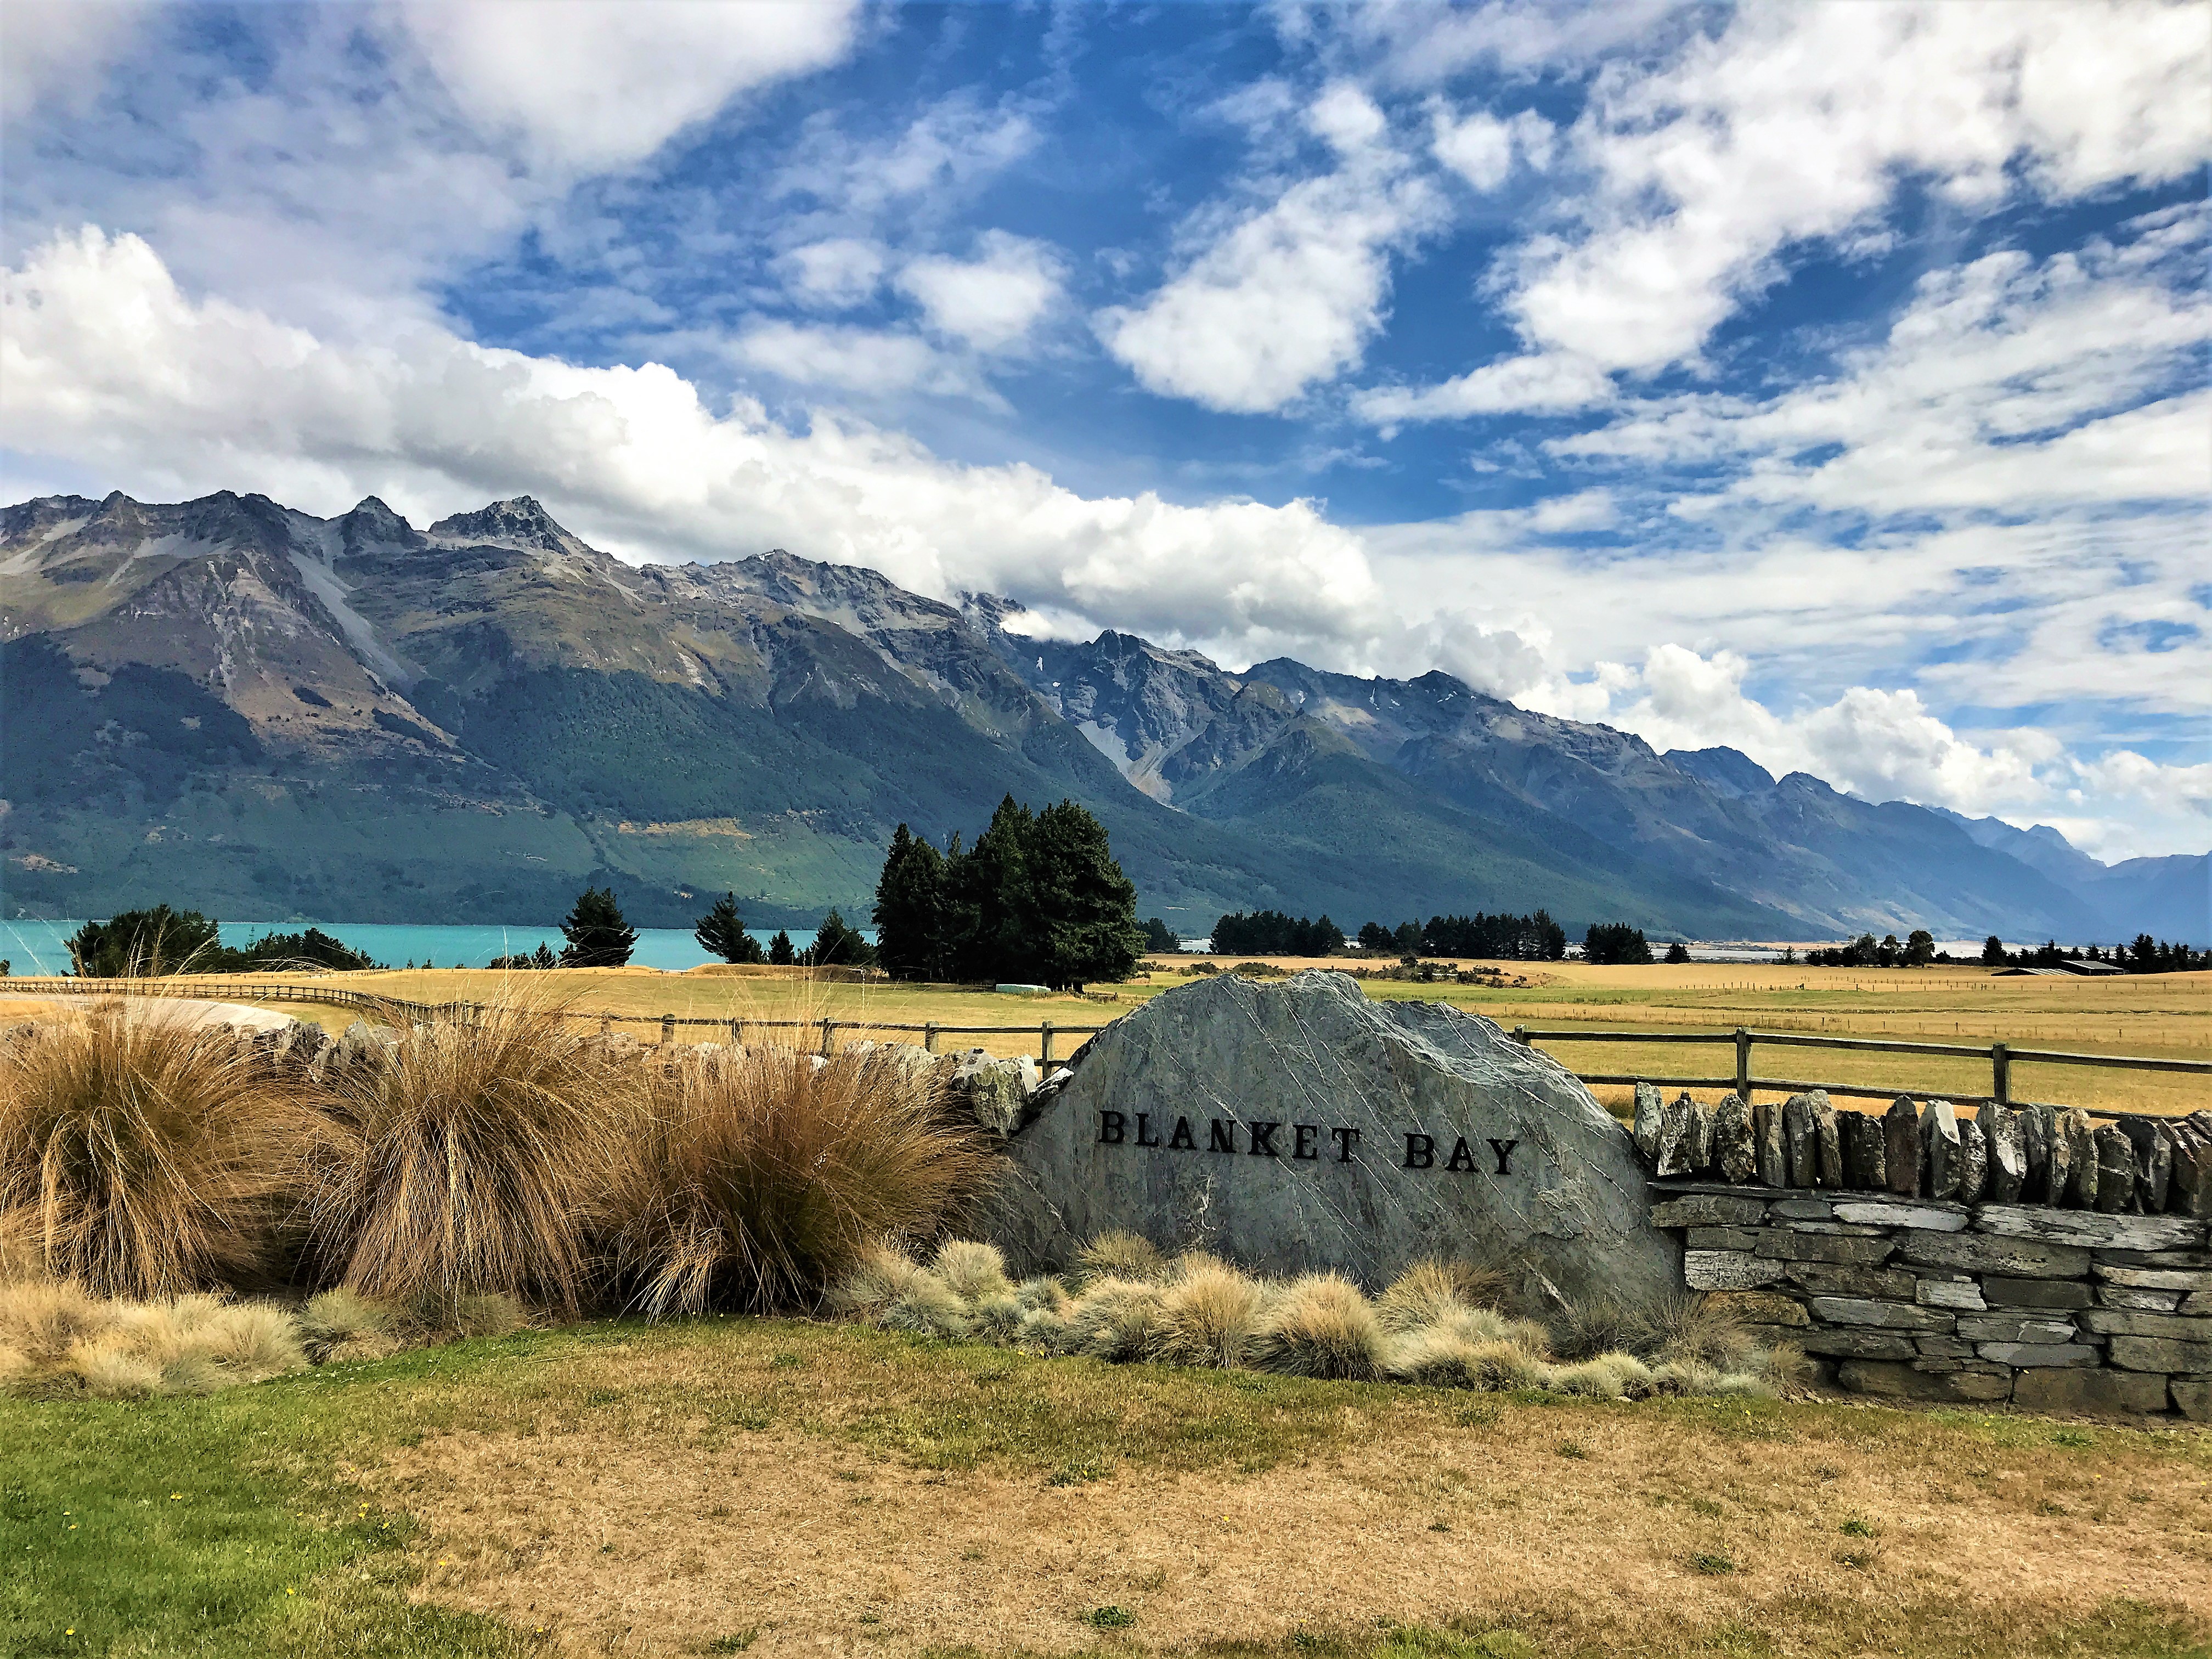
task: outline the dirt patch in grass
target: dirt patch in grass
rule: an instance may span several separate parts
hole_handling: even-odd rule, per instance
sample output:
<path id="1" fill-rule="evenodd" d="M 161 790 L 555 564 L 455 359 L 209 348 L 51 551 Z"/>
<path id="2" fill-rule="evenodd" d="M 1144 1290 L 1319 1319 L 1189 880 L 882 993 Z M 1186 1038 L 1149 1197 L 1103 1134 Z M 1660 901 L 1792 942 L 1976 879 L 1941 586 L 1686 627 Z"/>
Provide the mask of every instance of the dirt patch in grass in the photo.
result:
<path id="1" fill-rule="evenodd" d="M 1346 1385 L 1304 1384 L 1268 1400 L 1208 1374 L 1104 1367 L 797 1334 L 599 1354 L 529 1422 L 458 1429 L 392 1452 L 368 1480 L 430 1526 L 425 1597 L 552 1631 L 570 1647 L 641 1653 L 836 1650 L 1182 1649 L 1210 1643 L 1372 1653 L 1397 1625 L 1458 1626 L 1481 1654 L 1918 1655 L 2189 1650 L 2212 1634 L 2212 1443 L 2200 1431 L 2077 1431 L 2027 1419 L 1910 1413 L 1856 1405 L 1546 1404 Z"/>

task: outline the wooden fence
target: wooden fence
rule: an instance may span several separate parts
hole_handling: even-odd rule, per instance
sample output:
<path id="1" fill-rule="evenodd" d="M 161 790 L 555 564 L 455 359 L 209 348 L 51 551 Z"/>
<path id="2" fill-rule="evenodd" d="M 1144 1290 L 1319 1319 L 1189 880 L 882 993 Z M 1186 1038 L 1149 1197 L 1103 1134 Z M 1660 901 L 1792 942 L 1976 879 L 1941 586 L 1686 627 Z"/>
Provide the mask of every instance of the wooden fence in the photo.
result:
<path id="1" fill-rule="evenodd" d="M 1733 1089 L 1747 1099 L 1751 1091 L 1790 1091 L 1824 1089 L 1830 1094 L 1879 1099 L 1926 1091 L 1757 1076 L 1751 1070 L 1753 1046 L 1857 1050 L 1981 1060 L 1991 1066 L 1990 1099 L 2011 1103 L 2009 1066 L 2016 1061 L 2212 1075 L 2212 1061 L 2093 1054 L 2015 1048 L 2000 1040 L 1985 1045 L 1939 1044 L 1754 1030 L 1740 1027 L 1725 1034 L 1514 1027 L 1510 1035 L 1522 1043 L 1617 1042 L 1730 1045 L 1734 1051 L 1734 1073 L 1724 1076 L 1665 1076 L 1574 1072 L 1584 1083 Z M 1062 1025 L 1047 1018 L 1034 1025 L 958 1025 L 834 1019 L 779 1020 L 562 1011 L 562 1018 L 598 1022 L 603 1033 L 621 1024 L 658 1027 L 660 1043 L 676 1042 L 678 1029 L 712 1030 L 720 1039 L 739 1044 L 749 1029 L 819 1032 L 819 1053 L 832 1053 L 839 1034 L 880 1033 L 920 1035 L 923 1048 L 935 1053 L 941 1037 L 1037 1034 L 1039 1063 L 1052 1065 L 1058 1040 L 1097 1034 L 1103 1025 Z M 228 981 L 219 986 L 193 986 L 188 980 L 42 978 L 0 980 L 0 988 L 32 994 L 219 996 L 227 1000 L 319 1004 L 356 1010 L 390 1021 L 479 1012 L 476 1003 L 424 1004 L 324 985 Z"/>

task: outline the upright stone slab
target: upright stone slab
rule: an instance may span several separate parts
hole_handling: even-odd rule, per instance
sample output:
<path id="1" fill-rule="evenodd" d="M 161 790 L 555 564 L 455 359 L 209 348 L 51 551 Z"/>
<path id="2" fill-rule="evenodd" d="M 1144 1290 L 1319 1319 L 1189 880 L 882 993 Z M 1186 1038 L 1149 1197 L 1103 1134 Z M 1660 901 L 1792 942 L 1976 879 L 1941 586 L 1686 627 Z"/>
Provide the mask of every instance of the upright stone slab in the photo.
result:
<path id="1" fill-rule="evenodd" d="M 1634 1085 L 1634 1114 L 1632 1132 L 1633 1145 L 1647 1166 L 1656 1170 L 1660 1160 L 1661 1131 L 1663 1097 L 1656 1085 L 1644 1081 Z"/>
<path id="2" fill-rule="evenodd" d="M 2069 1169 L 2065 1202 L 2074 1207 L 2095 1209 L 2100 1185 L 2098 1158 L 2094 1139 L 2094 1130 L 2087 1113 L 2079 1108 L 2070 1108 L 2060 1116 L 2058 1127 L 2068 1141 Z"/>
<path id="3" fill-rule="evenodd" d="M 1983 1198 L 1985 1202 L 2012 1204 L 2019 1201 L 2027 1177 L 2022 1115 L 1991 1102 L 1978 1112 L 1986 1150 L 1987 1167 Z"/>
<path id="4" fill-rule="evenodd" d="M 1783 1106 L 1782 1127 L 1788 1175 L 1787 1185 L 1808 1188 L 1818 1185 L 1818 1151 L 1812 1094 L 1802 1092 L 1790 1096 Z"/>
<path id="5" fill-rule="evenodd" d="M 1971 1204 L 1979 1201 L 1982 1197 L 1987 1170 L 1987 1146 L 1978 1117 L 1955 1119 L 1960 1133 L 1960 1171 L 1959 1197 L 1961 1202 Z"/>
<path id="6" fill-rule="evenodd" d="M 2163 1213 L 2171 1178 L 2172 1137 L 2163 1122 L 2142 1115 L 2124 1115 L 2118 1120 L 2117 1126 L 2128 1138 L 2134 1151 L 2137 1169 L 2137 1206 L 2144 1214 Z"/>
<path id="7" fill-rule="evenodd" d="M 2052 1115 L 2048 1106 L 2032 1104 L 2021 1108 L 2014 1115 L 2020 1127 L 2027 1172 L 2019 1199 L 2025 1203 L 2047 1200 Z"/>
<path id="8" fill-rule="evenodd" d="M 1930 1100 L 1923 1109 L 1919 1124 L 1924 1164 L 1923 1178 L 1926 1196 L 1936 1199 L 1955 1199 L 1959 1193 L 1960 1172 L 1960 1136 L 1954 1109 L 1948 1101 Z"/>
<path id="9" fill-rule="evenodd" d="M 1882 1121 L 1868 1114 L 1856 1111 L 1839 1115 L 1845 1171 L 1845 1187 L 1862 1191 L 1881 1191 L 1886 1188 L 1886 1140 Z"/>
<path id="10" fill-rule="evenodd" d="M 1900 1197 L 1911 1198 L 1919 1195 L 1923 1162 L 1917 1110 L 1909 1097 L 1899 1096 L 1882 1116 L 1887 1190 Z"/>
<path id="11" fill-rule="evenodd" d="M 2168 1127 L 2172 1147 L 2171 1167 L 2166 1209 L 2169 1213 L 2202 1218 L 2212 1214 L 2212 1140 L 2201 1134 L 2185 1120 Z"/>
<path id="12" fill-rule="evenodd" d="M 1689 1160 L 1689 1097 L 1686 1092 L 1672 1103 L 1662 1105 L 1658 1133 L 1659 1154 L 1653 1170 L 1660 1177 L 1689 1174 L 1692 1167 Z"/>
<path id="13" fill-rule="evenodd" d="M 2095 1129 L 2093 1139 L 2098 1166 L 2097 1211 L 2114 1214 L 2136 1207 L 2137 1172 L 2134 1148 L 2127 1135 L 2114 1124 Z"/>
<path id="14" fill-rule="evenodd" d="M 1838 1114 L 1825 1091 L 1816 1090 L 1810 1094 L 1810 1109 L 1814 1141 L 1816 1184 L 1829 1188 L 1841 1188 L 1845 1184 Z"/>
<path id="15" fill-rule="evenodd" d="M 1752 1109 L 1758 1178 L 1761 1184 L 1773 1188 L 1789 1185 L 1787 1159 L 1782 1119 L 1782 1109 L 1777 1102 L 1768 1099 L 1756 1101 Z"/>
<path id="16" fill-rule="evenodd" d="M 1723 1096 L 1712 1110 L 1712 1149 L 1714 1167 L 1726 1182 L 1740 1184 L 1751 1181 L 1757 1172 L 1756 1152 L 1753 1139 L 1752 1113 L 1739 1096 L 1732 1092 Z"/>
<path id="17" fill-rule="evenodd" d="M 2045 1181 L 2039 1200 L 2054 1206 L 2066 1204 L 2073 1179 L 2073 1140 L 2059 1113 L 2052 1107 L 2038 1108 L 2046 1134 Z"/>
<path id="18" fill-rule="evenodd" d="M 1006 1144 L 1012 1169 L 986 1230 L 1023 1271 L 1066 1264 L 1085 1241 L 1111 1228 L 1132 1229 L 1165 1248 L 1205 1247 L 1268 1273 L 1340 1270 L 1372 1287 L 1428 1255 L 1492 1263 L 1516 1274 L 1538 1297 L 1642 1305 L 1680 1289 L 1680 1248 L 1650 1223 L 1648 1181 L 1626 1131 L 1567 1072 L 1482 1018 L 1444 1004 L 1370 1001 L 1349 976 L 1314 969 L 1272 984 L 1225 974 L 1170 990 L 1118 1020 L 1085 1047 L 1071 1077 Z"/>
<path id="19" fill-rule="evenodd" d="M 1711 1109 L 1684 1093 L 1680 1103 L 1684 1115 L 1684 1159 L 1686 1173 L 1701 1174 L 1709 1170 L 1712 1160 L 1712 1115 Z"/>

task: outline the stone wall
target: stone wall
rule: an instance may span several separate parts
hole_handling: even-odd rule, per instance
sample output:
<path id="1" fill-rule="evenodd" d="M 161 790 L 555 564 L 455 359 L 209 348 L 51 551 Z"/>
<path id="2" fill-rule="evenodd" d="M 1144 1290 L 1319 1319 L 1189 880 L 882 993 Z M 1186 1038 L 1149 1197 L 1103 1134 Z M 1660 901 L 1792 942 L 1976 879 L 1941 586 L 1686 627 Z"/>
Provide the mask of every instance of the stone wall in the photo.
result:
<path id="1" fill-rule="evenodd" d="M 1893 1397 L 2123 1414 L 2176 1413 L 2197 1421 L 2212 1420 L 2212 1254 L 2203 1218 L 1728 1182 L 1655 1181 L 1653 1223 L 1677 1232 L 1685 1245 L 1685 1278 L 1690 1288 L 1716 1293 L 1736 1316 L 1803 1348 L 1823 1381 L 1851 1391 Z"/>

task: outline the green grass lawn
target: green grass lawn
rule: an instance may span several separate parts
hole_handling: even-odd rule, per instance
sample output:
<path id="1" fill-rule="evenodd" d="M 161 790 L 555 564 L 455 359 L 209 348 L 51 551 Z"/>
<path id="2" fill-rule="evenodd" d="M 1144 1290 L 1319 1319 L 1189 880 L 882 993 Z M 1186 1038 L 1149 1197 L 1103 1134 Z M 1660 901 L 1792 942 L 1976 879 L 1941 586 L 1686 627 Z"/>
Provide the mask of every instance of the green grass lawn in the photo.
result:
<path id="1" fill-rule="evenodd" d="M 1485 1496 L 1480 1452 L 1626 1445 L 1662 1461 L 1694 1447 L 1691 1490 L 1675 1492 L 1647 1468 L 1637 1513 L 1723 1514 L 1773 1552 L 1804 1505 L 1788 1489 L 1739 1482 L 1736 1463 L 1793 1458 L 1826 1480 L 1877 1480 L 1960 1504 L 1948 1550 L 1977 1549 L 1978 1516 L 2067 1515 L 2099 1528 L 2149 1528 L 2204 1559 L 2212 1435 L 2089 1426 L 2006 1415 L 1899 1412 L 1856 1404 L 1674 1401 L 1623 1406 L 1029 1358 L 981 1346 L 932 1344 L 846 1326 L 735 1319 L 663 1327 L 606 1322 L 423 1351 L 197 1398 L 131 1404 L 0 1400 L 0 1652 L 10 1656 L 506 1656 L 580 1650 L 555 1635 L 410 1598 L 438 1561 L 423 1524 L 378 1496 L 382 1458 L 449 1431 L 495 1437 L 545 1461 L 610 1446 L 675 1469 L 763 1432 L 842 1468 L 944 1472 L 954 1502 L 964 1472 L 1036 1488 L 1111 1489 L 1116 1480 L 1164 1474 L 1221 1486 L 1406 1443 L 1452 1444 L 1472 1473 L 1450 1501 L 1515 1510 L 1533 1498 L 1526 1485 Z M 1671 1634 L 1650 1652 L 1747 1656 L 1883 1652 L 1917 1655 L 2212 1655 L 2205 1624 L 2167 1597 L 2179 1585 L 2119 1578 L 2094 1612 L 2033 1620 L 2027 1638 L 1900 1582 L 1894 1623 L 1838 1601 L 1808 1599 L 1793 1630 L 1746 1615 Z M 1600 1655 L 1567 1604 L 1439 1629 L 1369 1624 L 1207 1648 L 1213 1654 L 1314 1652 L 1426 1659 Z M 1686 1559 L 1699 1574 L 1752 1567 L 1745 1545 L 1716 1534 Z M 1095 1626 L 1100 1651 L 1143 1649 L 1144 1626 L 1124 1631 L 1109 1614 Z M 1819 1552 L 1901 1525 L 1875 1510 Z M 690 1651 L 733 1651 L 742 1632 L 701 1634 Z"/>

